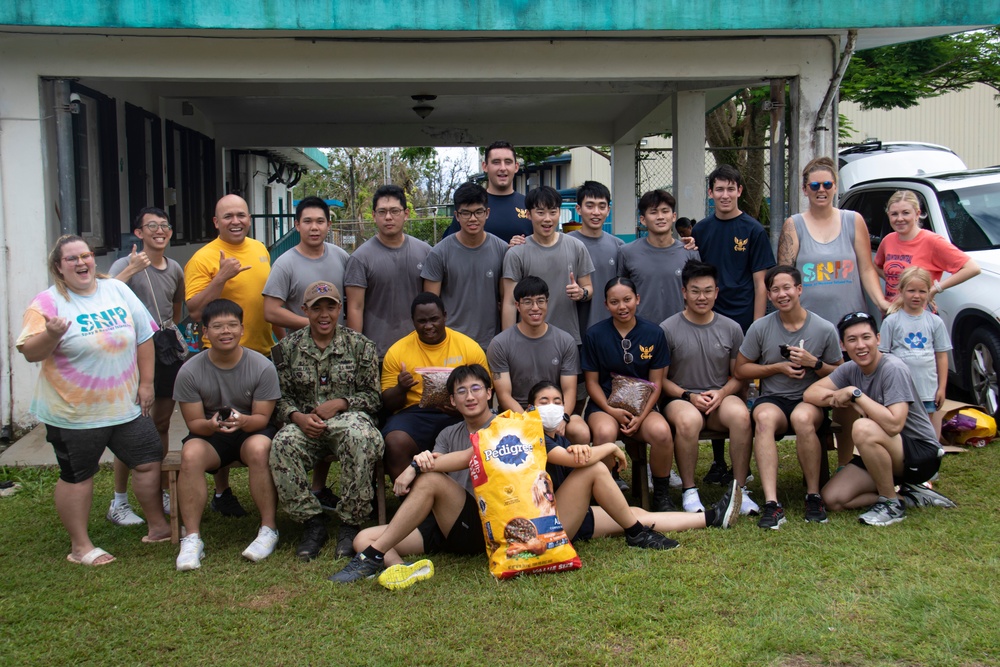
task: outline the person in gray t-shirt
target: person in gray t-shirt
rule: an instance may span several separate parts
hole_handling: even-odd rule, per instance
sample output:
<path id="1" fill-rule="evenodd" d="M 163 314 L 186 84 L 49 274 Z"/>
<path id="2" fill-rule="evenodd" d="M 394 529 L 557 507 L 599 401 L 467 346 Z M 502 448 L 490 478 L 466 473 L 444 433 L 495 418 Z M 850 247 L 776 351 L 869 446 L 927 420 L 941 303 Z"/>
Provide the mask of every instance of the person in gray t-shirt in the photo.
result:
<path id="1" fill-rule="evenodd" d="M 454 196 L 456 215 L 460 225 L 459 232 L 445 238 L 432 249 L 425 260 L 421 275 L 424 280 L 423 290 L 440 295 L 447 309 L 449 325 L 454 329 L 474 339 L 486 350 L 499 328 L 500 284 L 507 243 L 484 230 L 489 214 L 487 191 L 475 183 L 465 183 L 457 189 Z"/>
<path id="2" fill-rule="evenodd" d="M 490 345 L 487 354 L 500 409 L 522 412 L 527 408 L 529 390 L 539 381 L 548 380 L 561 388 L 564 396 L 565 423 L 558 429 L 559 435 L 564 435 L 574 444 L 590 443 L 590 430 L 581 416 L 572 414 L 576 399 L 577 381 L 581 369 L 578 347 L 569 334 L 546 322 L 550 290 L 543 280 L 535 276 L 528 276 L 515 285 L 514 294 L 520 319 L 516 325 L 498 334 Z"/>
<path id="3" fill-rule="evenodd" d="M 408 214 L 405 192 L 399 186 L 387 185 L 379 188 L 373 197 L 373 209 L 378 234 L 364 243 L 351 255 L 346 268 L 344 281 L 347 312 L 345 325 L 375 341 L 379 356 L 383 358 L 390 346 L 412 330 L 410 307 L 414 298 L 423 290 L 423 281 L 420 275 L 431 248 L 427 243 L 403 233 Z"/>
<path id="4" fill-rule="evenodd" d="M 571 232 L 567 235 L 582 242 L 590 255 L 594 268 L 591 280 L 595 290 L 602 292 L 608 281 L 617 276 L 621 250 L 625 242 L 612 234 L 606 233 L 603 228 L 610 212 L 610 192 L 605 185 L 594 181 L 587 181 L 577 189 L 577 202 L 576 211 L 582 221 L 580 230 Z M 608 312 L 599 301 L 595 308 L 592 299 L 578 303 L 581 336 L 590 327 L 609 316 Z"/>
<path id="5" fill-rule="evenodd" d="M 432 452 L 441 455 L 468 450 L 471 446 L 471 434 L 488 427 L 493 420 L 495 415 L 488 411 L 480 415 L 471 425 L 465 420 L 445 428 L 436 437 Z M 467 467 L 460 470 L 447 473 L 452 479 L 464 488 L 470 494 L 474 494 L 470 471 Z"/>
<path id="6" fill-rule="evenodd" d="M 869 510 L 859 517 L 860 522 L 872 525 L 888 525 L 906 518 L 900 496 L 910 505 L 955 506 L 950 500 L 922 485 L 938 472 L 943 452 L 906 364 L 898 358 L 881 352 L 878 348 L 879 339 L 874 318 L 860 311 L 843 317 L 837 326 L 850 361 L 806 390 L 805 399 L 821 407 L 851 407 L 863 414 L 854 427 L 854 444 L 860 454 L 834 476 L 823 490 L 823 498 L 832 510 L 849 509 L 869 506 Z"/>
<path id="7" fill-rule="evenodd" d="M 591 278 L 594 268 L 589 254 L 581 242 L 558 231 L 561 197 L 552 187 L 542 186 L 529 192 L 526 201 L 532 221 L 534 232 L 522 245 L 515 246 L 508 251 L 504 259 L 503 286 L 502 330 L 514 325 L 517 310 L 513 292 L 517 282 L 529 275 L 539 276 L 550 288 L 548 321 L 572 335 L 576 344 L 580 345 L 582 341 L 576 303 L 591 300 L 595 294 Z"/>
<path id="8" fill-rule="evenodd" d="M 689 250 L 673 237 L 673 224 L 676 219 L 676 201 L 670 193 L 663 190 L 654 190 L 644 194 L 639 202 L 640 220 L 648 229 L 648 237 L 636 239 L 622 248 L 618 272 L 619 276 L 630 278 L 635 284 L 640 300 L 636 315 L 657 324 L 684 309 L 684 302 L 681 292 L 681 272 L 686 262 L 691 259 L 699 260 L 701 255 L 695 250 Z"/>
<path id="9" fill-rule="evenodd" d="M 776 529 L 785 521 L 784 510 L 777 500 L 777 476 L 778 464 L 776 440 L 791 429 L 795 431 L 798 456 L 806 483 L 806 521 L 826 522 L 827 518 L 819 493 L 820 464 L 823 453 L 817 432 L 825 418 L 825 411 L 802 401 L 802 394 L 815 380 L 827 376 L 843 361 L 836 330 L 832 324 L 803 308 L 800 303 L 802 290 L 801 275 L 793 266 L 779 265 L 767 270 L 764 281 L 768 296 L 776 311 L 752 323 L 739 352 L 734 372 L 741 380 L 761 379 L 760 397 L 755 401 L 751 411 L 754 422 L 754 450 L 765 498 L 760 527 Z"/>

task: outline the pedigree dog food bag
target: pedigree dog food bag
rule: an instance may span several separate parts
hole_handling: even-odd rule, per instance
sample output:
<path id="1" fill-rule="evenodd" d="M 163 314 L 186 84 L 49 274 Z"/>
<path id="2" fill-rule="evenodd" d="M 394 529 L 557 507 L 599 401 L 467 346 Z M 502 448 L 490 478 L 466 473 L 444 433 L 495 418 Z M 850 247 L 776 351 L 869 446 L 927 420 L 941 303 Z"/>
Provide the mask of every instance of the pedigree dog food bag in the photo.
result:
<path id="1" fill-rule="evenodd" d="M 551 479 L 545 470 L 547 459 L 542 424 L 537 412 L 519 413 L 507 411 L 495 418 L 490 425 L 472 436 L 474 454 L 470 463 L 470 471 L 484 532 L 491 573 L 499 579 L 508 579 L 523 573 L 554 572 L 582 567 L 580 560 L 556 515 L 555 498 Z"/>

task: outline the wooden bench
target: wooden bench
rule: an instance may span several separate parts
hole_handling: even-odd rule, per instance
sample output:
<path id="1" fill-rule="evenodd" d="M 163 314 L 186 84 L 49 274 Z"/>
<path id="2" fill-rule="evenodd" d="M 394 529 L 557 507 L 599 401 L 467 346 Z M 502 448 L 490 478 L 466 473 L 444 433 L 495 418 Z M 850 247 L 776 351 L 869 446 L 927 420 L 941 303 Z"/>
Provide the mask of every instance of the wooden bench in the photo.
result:
<path id="1" fill-rule="evenodd" d="M 161 471 L 167 474 L 171 506 L 170 520 L 171 534 L 171 542 L 175 544 L 179 543 L 180 535 L 180 524 L 179 499 L 177 483 L 178 476 L 181 466 L 181 451 L 175 450 L 169 452 L 161 464 Z M 386 503 L 385 474 L 382 459 L 377 460 L 375 472 L 376 478 L 376 498 L 379 525 L 386 525 Z M 246 467 L 242 462 L 237 461 L 227 467 L 228 469 Z"/>
<path id="2" fill-rule="evenodd" d="M 622 440 L 626 451 L 631 461 L 632 476 L 631 487 L 633 499 L 637 498 L 644 509 L 649 509 L 649 486 L 646 478 L 648 461 L 648 444 L 640 440 L 631 437 L 623 436 Z M 824 456 L 821 457 L 820 482 L 821 487 L 830 478 L 828 458 L 825 453 L 834 449 L 831 436 L 842 432 L 840 424 L 836 422 L 830 422 L 829 427 L 821 430 L 819 436 L 824 447 Z M 700 431 L 699 441 L 720 439 L 725 441 L 730 435 L 726 432 L 707 430 Z"/>

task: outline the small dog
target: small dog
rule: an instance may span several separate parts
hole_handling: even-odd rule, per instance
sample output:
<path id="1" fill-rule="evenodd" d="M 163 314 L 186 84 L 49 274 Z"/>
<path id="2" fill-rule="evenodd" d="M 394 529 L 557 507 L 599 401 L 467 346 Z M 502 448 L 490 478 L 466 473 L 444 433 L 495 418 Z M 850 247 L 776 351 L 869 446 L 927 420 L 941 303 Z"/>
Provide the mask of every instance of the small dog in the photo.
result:
<path id="1" fill-rule="evenodd" d="M 555 498 L 551 479 L 545 471 L 539 472 L 539 474 L 532 487 L 533 501 L 542 516 L 556 514 L 555 503 Z"/>

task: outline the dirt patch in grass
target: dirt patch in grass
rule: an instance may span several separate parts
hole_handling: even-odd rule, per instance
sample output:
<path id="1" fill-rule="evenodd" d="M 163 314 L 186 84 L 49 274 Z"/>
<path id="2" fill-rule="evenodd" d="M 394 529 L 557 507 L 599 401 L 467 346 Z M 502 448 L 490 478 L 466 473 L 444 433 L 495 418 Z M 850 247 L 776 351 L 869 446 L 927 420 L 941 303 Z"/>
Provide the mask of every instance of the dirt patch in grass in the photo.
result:
<path id="1" fill-rule="evenodd" d="M 286 589 L 276 586 L 272 586 L 262 593 L 240 604 L 241 607 L 251 609 L 265 609 L 277 605 L 284 605 L 291 596 L 291 593 Z"/>

